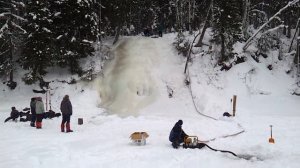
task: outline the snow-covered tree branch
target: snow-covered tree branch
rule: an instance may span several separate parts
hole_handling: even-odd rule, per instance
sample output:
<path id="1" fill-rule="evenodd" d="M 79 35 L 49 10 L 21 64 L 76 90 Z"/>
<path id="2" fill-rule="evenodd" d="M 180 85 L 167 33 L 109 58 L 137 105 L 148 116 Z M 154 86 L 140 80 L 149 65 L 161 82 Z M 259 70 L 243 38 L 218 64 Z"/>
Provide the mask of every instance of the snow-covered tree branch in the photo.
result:
<path id="1" fill-rule="evenodd" d="M 298 0 L 294 0 L 290 2 L 286 5 L 286 6 L 282 8 L 273 16 L 265 23 L 247 40 L 243 48 L 244 51 L 249 47 L 250 43 L 260 31 L 274 19 L 280 14 L 281 14 L 281 12 L 285 10 L 289 7 L 297 3 L 298 2 L 300 1 Z"/>

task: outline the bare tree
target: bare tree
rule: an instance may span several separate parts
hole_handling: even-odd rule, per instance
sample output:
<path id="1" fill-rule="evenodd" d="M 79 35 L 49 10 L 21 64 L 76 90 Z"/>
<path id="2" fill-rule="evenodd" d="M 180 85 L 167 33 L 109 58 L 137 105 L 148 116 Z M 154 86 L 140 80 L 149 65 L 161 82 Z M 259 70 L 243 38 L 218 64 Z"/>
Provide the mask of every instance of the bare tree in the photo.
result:
<path id="1" fill-rule="evenodd" d="M 249 47 L 250 43 L 260 31 L 274 19 L 280 14 L 281 14 L 281 12 L 285 10 L 292 5 L 297 4 L 295 3 L 299 2 L 299 0 L 294 0 L 290 2 L 286 5 L 286 6 L 282 8 L 273 16 L 265 23 L 247 40 L 243 48 L 244 51 Z"/>
<path id="2" fill-rule="evenodd" d="M 202 41 L 204 37 L 206 30 L 208 27 L 209 23 L 209 19 L 212 11 L 211 12 L 213 4 L 213 0 L 210 0 L 210 4 L 208 10 L 207 9 L 207 14 L 205 20 L 204 25 L 202 29 L 200 37 L 196 45 L 194 46 L 197 47 L 201 47 L 202 45 Z M 199 32 L 200 34 L 200 29 Z"/>
<path id="3" fill-rule="evenodd" d="M 243 17 L 242 26 L 242 30 L 244 38 L 248 38 L 249 34 L 248 36 L 247 30 L 249 25 L 249 19 L 248 15 L 249 15 L 250 4 L 250 0 L 244 0 L 243 3 L 244 4 L 243 7 Z"/>

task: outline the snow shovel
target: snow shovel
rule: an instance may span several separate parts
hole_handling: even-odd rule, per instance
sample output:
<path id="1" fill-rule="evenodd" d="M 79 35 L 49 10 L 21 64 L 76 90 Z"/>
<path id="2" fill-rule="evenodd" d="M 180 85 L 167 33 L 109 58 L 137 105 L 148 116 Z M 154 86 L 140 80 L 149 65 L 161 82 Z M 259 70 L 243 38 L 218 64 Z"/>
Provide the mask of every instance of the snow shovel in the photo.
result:
<path id="1" fill-rule="evenodd" d="M 272 136 L 272 125 L 270 125 L 271 131 L 271 137 L 269 139 L 269 143 L 273 143 L 274 145 L 275 141 Z"/>

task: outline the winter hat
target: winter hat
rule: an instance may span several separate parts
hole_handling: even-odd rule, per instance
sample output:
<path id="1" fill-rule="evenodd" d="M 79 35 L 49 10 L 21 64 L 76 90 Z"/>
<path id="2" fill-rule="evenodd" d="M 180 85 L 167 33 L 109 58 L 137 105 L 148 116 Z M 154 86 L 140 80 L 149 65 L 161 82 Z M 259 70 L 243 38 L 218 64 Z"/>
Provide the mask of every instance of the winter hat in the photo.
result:
<path id="1" fill-rule="evenodd" d="M 66 100 L 70 99 L 69 98 L 69 95 L 65 95 L 63 99 Z"/>
<path id="2" fill-rule="evenodd" d="M 15 107 L 11 107 L 12 110 L 16 110 L 16 108 Z"/>
<path id="3" fill-rule="evenodd" d="M 183 123 L 183 121 L 182 120 L 178 120 L 177 124 L 178 123 L 180 125 L 184 124 Z"/>

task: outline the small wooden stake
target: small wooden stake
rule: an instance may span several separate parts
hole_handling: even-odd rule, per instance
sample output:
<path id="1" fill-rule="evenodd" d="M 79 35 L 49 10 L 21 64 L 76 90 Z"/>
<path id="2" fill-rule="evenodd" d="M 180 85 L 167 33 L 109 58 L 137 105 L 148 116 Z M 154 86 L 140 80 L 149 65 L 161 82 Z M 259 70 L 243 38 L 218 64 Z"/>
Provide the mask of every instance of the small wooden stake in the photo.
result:
<path id="1" fill-rule="evenodd" d="M 46 111 L 48 111 L 48 91 L 46 91 L 46 99 L 45 103 L 46 107 Z"/>
<path id="2" fill-rule="evenodd" d="M 235 116 L 236 110 L 236 104 L 237 96 L 235 94 L 233 97 L 233 116 Z"/>

